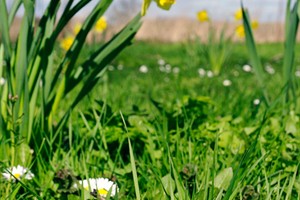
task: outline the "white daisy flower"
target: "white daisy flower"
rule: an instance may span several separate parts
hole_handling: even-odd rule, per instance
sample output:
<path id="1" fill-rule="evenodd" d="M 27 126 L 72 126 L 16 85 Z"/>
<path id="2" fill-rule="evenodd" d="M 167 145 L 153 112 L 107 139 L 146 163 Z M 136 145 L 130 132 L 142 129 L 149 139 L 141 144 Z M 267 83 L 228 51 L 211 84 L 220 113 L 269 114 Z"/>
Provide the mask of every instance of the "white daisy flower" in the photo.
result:
<path id="1" fill-rule="evenodd" d="M 0 85 L 4 85 L 6 82 L 5 78 L 1 77 L 0 80 Z"/>
<path id="2" fill-rule="evenodd" d="M 119 189 L 116 183 L 113 182 L 106 178 L 89 178 L 91 179 L 80 180 L 79 183 L 84 189 L 89 191 L 92 192 L 96 191 L 98 195 L 103 196 L 101 197 L 106 197 L 109 192 L 111 192 L 109 196 L 114 197 L 119 190 Z M 73 187 L 78 188 L 77 184 L 76 183 Z"/>
<path id="3" fill-rule="evenodd" d="M 223 85 L 226 87 L 230 86 L 232 83 L 230 80 L 227 79 L 223 81 Z"/>
<path id="4" fill-rule="evenodd" d="M 146 65 L 142 65 L 141 67 L 140 65 L 139 71 L 142 73 L 147 73 L 148 71 L 148 67 Z"/>
<path id="5" fill-rule="evenodd" d="M 265 67 L 266 72 L 270 74 L 274 74 L 275 72 L 275 70 L 272 66 L 268 65 Z"/>
<path id="6" fill-rule="evenodd" d="M 159 59 L 158 62 L 159 65 L 165 65 L 166 63 L 163 59 Z"/>
<path id="7" fill-rule="evenodd" d="M 34 176 L 34 175 L 29 169 L 19 165 L 16 167 L 12 167 L 5 170 L 7 172 L 2 173 L 3 177 L 8 180 L 13 180 L 13 181 L 17 179 L 19 180 L 25 178 L 23 179 L 31 180 Z"/>
<path id="8" fill-rule="evenodd" d="M 180 68 L 178 67 L 174 67 L 172 71 L 173 71 L 174 74 L 178 74 L 180 72 Z"/>
<path id="9" fill-rule="evenodd" d="M 118 71 L 119 70 L 123 70 L 124 66 L 120 64 L 120 65 L 117 66 Z"/>
<path id="10" fill-rule="evenodd" d="M 300 77 L 300 70 L 297 70 L 295 73 L 296 78 L 297 77 Z"/>
<path id="11" fill-rule="evenodd" d="M 201 68 L 198 69 L 198 74 L 201 76 L 205 76 L 206 72 L 205 69 Z"/>
<path id="12" fill-rule="evenodd" d="M 254 105 L 259 105 L 260 103 L 260 99 L 255 99 L 253 102 Z"/>
<path id="13" fill-rule="evenodd" d="M 207 77 L 211 78 L 212 77 L 214 76 L 213 72 L 209 70 L 208 72 L 207 70 Z"/>
<path id="14" fill-rule="evenodd" d="M 243 71 L 247 72 L 251 72 L 252 71 L 252 67 L 250 65 L 246 64 L 244 65 L 243 66 Z"/>
<path id="15" fill-rule="evenodd" d="M 170 73 L 172 69 L 172 66 L 170 64 L 166 64 L 165 67 L 165 69 L 166 73 Z"/>

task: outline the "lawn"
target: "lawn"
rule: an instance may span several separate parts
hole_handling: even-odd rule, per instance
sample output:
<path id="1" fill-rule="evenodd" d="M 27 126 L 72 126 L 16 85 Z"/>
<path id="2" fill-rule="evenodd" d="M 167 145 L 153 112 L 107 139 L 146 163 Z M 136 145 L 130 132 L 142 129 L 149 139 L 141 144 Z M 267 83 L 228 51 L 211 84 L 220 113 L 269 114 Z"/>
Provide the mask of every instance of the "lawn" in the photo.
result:
<path id="1" fill-rule="evenodd" d="M 9 43 L 5 33 L 9 23 L 1 22 L 0 59 L 0 91 L 1 95 L 0 114 L 0 169 L 2 173 L 0 180 L 0 197 L 4 199 L 67 199 L 71 200 L 90 199 L 216 199 L 247 200 L 300 199 L 300 177 L 299 173 L 300 151 L 300 111 L 299 107 L 300 59 L 296 55 L 294 59 L 285 51 L 299 53 L 300 47 L 296 41 L 258 44 L 248 42 L 252 35 L 247 32 L 247 14 L 243 13 L 246 38 L 238 42 L 217 40 L 212 43 L 193 40 L 179 43 L 168 43 L 131 40 L 139 28 L 141 15 L 135 18 L 109 42 L 97 41 L 85 43 L 85 39 L 111 2 L 100 1 L 75 36 L 64 51 L 58 36 L 68 19 L 61 19 L 55 29 L 51 13 L 46 12 L 45 17 L 36 33 L 30 29 L 30 12 L 25 16 L 17 43 Z M 70 6 L 61 16 L 70 16 L 78 8 Z M 50 9 L 59 7 L 57 2 L 51 1 Z M 5 1 L 0 1 L 0 12 L 3 7 Z M 25 10 L 34 7 L 25 3 Z M 297 15 L 295 10 L 290 15 Z M 286 64 L 289 59 L 294 62 Z"/>

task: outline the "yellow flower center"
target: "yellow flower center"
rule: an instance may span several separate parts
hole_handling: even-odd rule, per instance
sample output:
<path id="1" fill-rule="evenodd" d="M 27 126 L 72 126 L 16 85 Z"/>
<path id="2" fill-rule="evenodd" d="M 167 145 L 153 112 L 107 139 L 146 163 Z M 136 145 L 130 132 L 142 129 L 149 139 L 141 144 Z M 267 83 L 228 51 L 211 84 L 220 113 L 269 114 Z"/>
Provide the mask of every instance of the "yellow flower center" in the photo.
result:
<path id="1" fill-rule="evenodd" d="M 13 174 L 15 178 L 19 179 L 21 176 L 21 174 L 17 173 L 15 174 Z"/>
<path id="2" fill-rule="evenodd" d="M 103 188 L 99 189 L 98 190 L 98 194 L 100 194 L 102 196 L 106 196 L 108 193 L 108 191 Z"/>

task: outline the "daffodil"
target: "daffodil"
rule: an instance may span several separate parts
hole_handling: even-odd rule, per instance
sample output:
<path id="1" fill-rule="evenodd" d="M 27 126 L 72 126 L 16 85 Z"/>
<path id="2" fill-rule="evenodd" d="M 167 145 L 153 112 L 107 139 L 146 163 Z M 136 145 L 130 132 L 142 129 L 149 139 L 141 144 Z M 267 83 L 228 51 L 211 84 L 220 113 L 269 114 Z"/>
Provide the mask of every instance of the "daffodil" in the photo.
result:
<path id="1" fill-rule="evenodd" d="M 242 9 L 241 8 L 237 10 L 234 15 L 235 19 L 236 21 L 237 19 L 237 21 L 242 19 L 243 18 Z"/>
<path id="2" fill-rule="evenodd" d="M 172 5 L 177 1 L 173 0 L 156 0 L 157 5 L 161 8 L 165 10 L 169 10 Z"/>
<path id="3" fill-rule="evenodd" d="M 209 16 L 206 10 L 201 10 L 203 11 L 199 11 L 197 14 L 197 18 L 199 22 L 202 22 L 209 21 Z"/>
<path id="4" fill-rule="evenodd" d="M 78 34 L 82 26 L 80 23 L 76 23 L 74 27 L 73 28 L 73 32 L 76 36 Z"/>
<path id="5" fill-rule="evenodd" d="M 15 181 L 16 179 L 19 180 L 23 178 L 29 180 L 31 180 L 34 176 L 34 174 L 28 169 L 22 166 L 18 165 L 17 167 L 12 167 L 5 170 L 7 172 L 2 173 L 3 177 L 8 180 L 12 180 Z"/>
<path id="6" fill-rule="evenodd" d="M 235 30 L 235 33 L 238 37 L 243 38 L 245 37 L 245 30 L 243 25 L 238 25 Z M 253 30 L 257 29 L 259 25 L 258 21 L 254 20 L 255 21 L 251 22 L 251 26 L 252 30 Z"/>
<path id="7" fill-rule="evenodd" d="M 253 20 L 251 23 L 252 30 L 253 29 L 257 29 L 259 25 L 259 22 L 257 20 Z"/>
<path id="8" fill-rule="evenodd" d="M 107 23 L 106 18 L 102 16 L 102 17 L 98 19 L 95 25 L 95 28 L 94 28 L 96 32 L 101 33 L 107 28 Z"/>
<path id="9" fill-rule="evenodd" d="M 244 26 L 242 25 L 240 25 L 236 27 L 235 32 L 235 33 L 238 37 L 243 38 L 245 37 L 245 33 Z"/>
<path id="10" fill-rule="evenodd" d="M 158 7 L 159 7 L 165 10 L 169 10 L 170 9 L 172 5 L 176 3 L 176 0 L 155 0 L 156 3 Z M 147 10 L 148 9 L 150 5 L 153 0 L 144 0 L 142 4 L 141 13 L 142 17 L 143 16 L 146 14 Z"/>
<path id="11" fill-rule="evenodd" d="M 106 178 L 89 178 L 91 179 L 80 180 L 79 183 L 85 190 L 92 192 L 97 192 L 97 195 L 101 195 L 100 196 L 105 198 L 108 194 L 110 191 L 110 196 L 113 197 L 115 196 L 119 189 L 118 188 L 117 184 L 113 182 Z M 78 188 L 78 186 L 76 183 L 73 187 Z"/>
<path id="12" fill-rule="evenodd" d="M 65 50 L 67 50 L 65 51 L 69 50 L 72 45 L 74 41 L 74 37 L 72 36 L 68 36 L 64 38 L 63 38 L 60 43 L 60 47 Z"/>

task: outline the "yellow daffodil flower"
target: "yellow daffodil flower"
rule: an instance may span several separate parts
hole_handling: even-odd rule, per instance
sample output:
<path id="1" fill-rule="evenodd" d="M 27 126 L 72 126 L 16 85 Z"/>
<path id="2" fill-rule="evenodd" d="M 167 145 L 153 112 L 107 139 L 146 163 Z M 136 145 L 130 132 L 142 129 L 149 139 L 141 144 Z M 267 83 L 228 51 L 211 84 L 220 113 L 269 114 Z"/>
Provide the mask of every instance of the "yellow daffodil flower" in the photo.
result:
<path id="1" fill-rule="evenodd" d="M 157 6 L 165 10 L 169 10 L 170 9 L 172 5 L 176 3 L 176 0 L 155 0 L 155 1 L 157 4 Z M 142 4 L 141 13 L 142 16 L 144 16 L 152 1 L 153 0 L 144 0 Z"/>
<path id="2" fill-rule="evenodd" d="M 78 34 L 82 26 L 80 23 L 76 23 L 74 27 L 73 28 L 73 32 L 76 36 Z"/>
<path id="3" fill-rule="evenodd" d="M 60 47 L 65 50 L 67 50 L 65 51 L 69 50 L 74 41 L 74 37 L 72 36 L 68 36 L 64 38 L 63 38 L 61 42 L 60 43 Z"/>
<path id="4" fill-rule="evenodd" d="M 201 10 L 203 11 L 199 11 L 197 14 L 197 18 L 199 22 L 202 22 L 209 21 L 209 17 L 207 11 L 205 10 Z"/>
<path id="5" fill-rule="evenodd" d="M 245 37 L 245 33 L 244 26 L 242 25 L 238 25 L 240 26 L 237 26 L 235 30 L 235 34 L 240 38 L 244 38 Z"/>
<path id="6" fill-rule="evenodd" d="M 253 20 L 251 24 L 252 29 L 257 29 L 259 25 L 259 22 L 257 20 Z"/>
<path id="7" fill-rule="evenodd" d="M 156 0 L 157 5 L 161 8 L 165 10 L 169 10 L 172 5 L 177 1 L 175 0 Z"/>
<path id="8" fill-rule="evenodd" d="M 241 8 L 237 10 L 234 15 L 236 21 L 237 20 L 238 21 L 242 19 L 243 18 L 242 9 Z"/>
<path id="9" fill-rule="evenodd" d="M 100 17 L 102 18 L 98 19 L 97 23 L 96 21 L 95 30 L 96 32 L 101 33 L 107 28 L 107 22 L 105 17 Z"/>
<path id="10" fill-rule="evenodd" d="M 243 38 L 245 37 L 245 30 L 243 25 L 242 24 L 238 26 L 237 26 L 235 30 L 235 33 L 238 37 Z M 252 30 L 253 30 L 257 29 L 259 25 L 258 21 L 255 20 L 251 22 L 251 26 Z"/>

